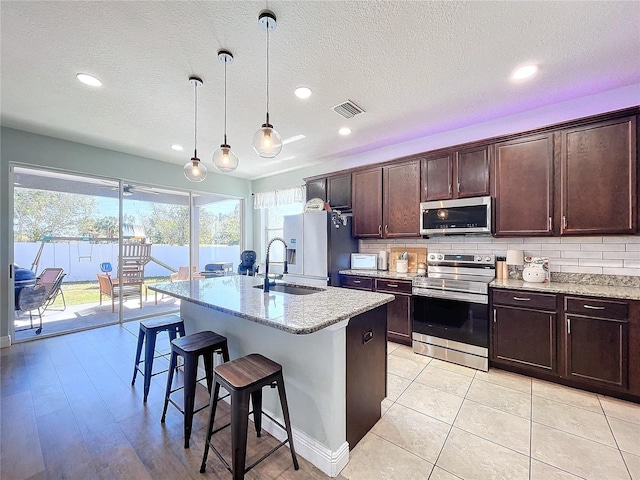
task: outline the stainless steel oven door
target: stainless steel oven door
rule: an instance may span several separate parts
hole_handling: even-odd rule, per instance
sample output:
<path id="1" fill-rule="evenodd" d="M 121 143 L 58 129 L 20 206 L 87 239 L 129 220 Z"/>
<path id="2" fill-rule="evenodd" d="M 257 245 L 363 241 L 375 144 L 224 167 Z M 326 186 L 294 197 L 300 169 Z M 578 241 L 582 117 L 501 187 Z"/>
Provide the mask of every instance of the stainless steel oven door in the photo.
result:
<path id="1" fill-rule="evenodd" d="M 488 348 L 489 340 L 489 309 L 487 301 L 479 302 L 473 297 L 483 297 L 479 295 L 460 293 L 458 299 L 450 297 L 452 292 L 446 292 L 447 297 L 433 296 L 428 297 L 413 295 L 414 307 L 413 324 L 412 329 L 415 334 L 435 337 L 484 348 Z"/>

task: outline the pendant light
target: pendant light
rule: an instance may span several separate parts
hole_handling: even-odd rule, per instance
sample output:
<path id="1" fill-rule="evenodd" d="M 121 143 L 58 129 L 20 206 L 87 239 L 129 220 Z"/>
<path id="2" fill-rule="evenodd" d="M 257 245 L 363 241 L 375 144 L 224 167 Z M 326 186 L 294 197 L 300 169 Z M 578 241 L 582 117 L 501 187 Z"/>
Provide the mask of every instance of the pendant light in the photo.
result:
<path id="1" fill-rule="evenodd" d="M 207 177 L 207 169 L 197 156 L 197 90 L 204 82 L 198 77 L 192 75 L 189 79 L 190 84 L 194 86 L 194 156 L 184 165 L 184 173 L 187 179 L 193 182 L 201 182 Z"/>
<path id="2" fill-rule="evenodd" d="M 269 122 L 269 32 L 276 29 L 276 18 L 272 11 L 264 10 L 259 14 L 258 23 L 260 27 L 266 31 L 267 40 L 266 47 L 266 121 L 254 135 L 252 144 L 255 151 L 258 155 L 264 158 L 272 158 L 278 155 L 282 148 L 282 142 L 280 136 Z"/>
<path id="3" fill-rule="evenodd" d="M 218 59 L 224 63 L 224 136 L 224 141 L 220 148 L 215 151 L 213 155 L 213 163 L 218 170 L 222 172 L 229 172 L 234 170 L 237 168 L 239 161 L 236 154 L 227 143 L 227 127 L 226 123 L 227 115 L 227 74 L 226 76 L 227 64 L 233 63 L 233 56 L 229 51 L 223 50 L 218 51 Z"/>

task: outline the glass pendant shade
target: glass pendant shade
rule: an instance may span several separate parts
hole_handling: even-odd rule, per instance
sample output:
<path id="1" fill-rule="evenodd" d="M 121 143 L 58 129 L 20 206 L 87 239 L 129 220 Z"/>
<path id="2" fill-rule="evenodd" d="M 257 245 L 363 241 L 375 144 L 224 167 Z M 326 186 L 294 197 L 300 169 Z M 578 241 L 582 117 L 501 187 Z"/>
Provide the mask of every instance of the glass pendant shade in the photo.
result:
<path id="1" fill-rule="evenodd" d="M 282 141 L 280 136 L 276 130 L 274 130 L 273 126 L 267 123 L 265 123 L 254 135 L 252 144 L 254 150 L 260 157 L 267 158 L 273 158 L 279 154 L 282 149 Z"/>
<path id="2" fill-rule="evenodd" d="M 228 172 L 232 171 L 236 169 L 239 163 L 238 157 L 228 144 L 222 144 L 219 149 L 216 150 L 213 155 L 213 162 L 215 166 L 219 171 L 224 172 Z"/>
<path id="3" fill-rule="evenodd" d="M 206 178 L 207 174 L 207 168 L 198 158 L 194 157 L 190 161 L 186 163 L 184 167 L 184 171 L 185 177 L 189 180 L 193 182 L 202 182 Z"/>

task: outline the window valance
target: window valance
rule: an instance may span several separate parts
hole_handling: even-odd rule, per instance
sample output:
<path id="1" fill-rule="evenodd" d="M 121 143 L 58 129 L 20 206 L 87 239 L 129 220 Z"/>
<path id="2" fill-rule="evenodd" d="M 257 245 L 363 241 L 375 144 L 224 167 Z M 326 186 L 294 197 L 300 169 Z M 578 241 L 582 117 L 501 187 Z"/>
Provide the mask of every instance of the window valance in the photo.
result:
<path id="1" fill-rule="evenodd" d="M 254 193 L 254 209 L 262 209 L 298 203 L 305 203 L 306 199 L 306 185 L 265 192 Z"/>

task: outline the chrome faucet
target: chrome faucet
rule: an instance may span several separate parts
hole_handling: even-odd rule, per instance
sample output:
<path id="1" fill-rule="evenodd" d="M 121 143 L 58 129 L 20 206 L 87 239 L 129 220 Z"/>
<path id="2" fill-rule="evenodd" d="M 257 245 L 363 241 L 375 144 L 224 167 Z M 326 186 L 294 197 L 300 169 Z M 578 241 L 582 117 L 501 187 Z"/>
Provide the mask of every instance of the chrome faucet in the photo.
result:
<path id="1" fill-rule="evenodd" d="M 268 277 L 269 273 L 269 254 L 270 248 L 272 244 L 275 240 L 282 242 L 285 248 L 285 252 L 284 267 L 283 274 L 288 274 L 288 266 L 286 258 L 286 253 L 287 245 L 285 241 L 280 237 L 273 237 L 268 244 L 266 249 L 265 272 L 264 289 L 264 293 L 269 293 L 269 287 L 271 284 Z"/>

